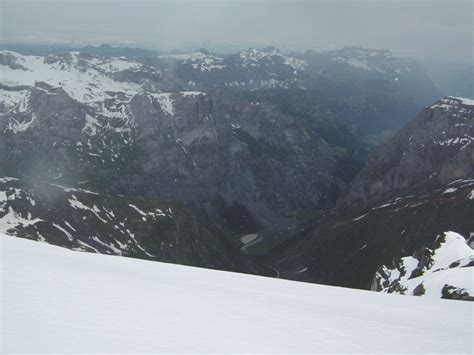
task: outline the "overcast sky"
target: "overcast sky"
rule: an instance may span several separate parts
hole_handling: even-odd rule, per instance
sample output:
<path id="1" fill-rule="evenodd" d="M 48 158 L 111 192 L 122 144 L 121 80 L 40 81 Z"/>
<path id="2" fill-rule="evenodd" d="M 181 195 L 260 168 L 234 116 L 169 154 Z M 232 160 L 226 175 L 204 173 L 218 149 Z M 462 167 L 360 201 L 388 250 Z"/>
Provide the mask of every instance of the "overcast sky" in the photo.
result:
<path id="1" fill-rule="evenodd" d="M 299 1 L 257 0 L 221 1 L 199 0 L 150 1 L 138 0 L 93 1 L 55 0 L 1 0 L 1 38 L 2 42 L 55 43 L 78 45 L 107 43 L 167 50 L 207 47 L 211 49 L 274 45 L 287 50 L 300 50 L 309 49 L 320 50 L 338 48 L 348 45 L 390 49 L 399 54 L 415 57 L 434 57 L 466 61 L 473 60 L 473 6 L 471 0 L 421 0 L 417 1 L 345 0 L 313 0 Z"/>

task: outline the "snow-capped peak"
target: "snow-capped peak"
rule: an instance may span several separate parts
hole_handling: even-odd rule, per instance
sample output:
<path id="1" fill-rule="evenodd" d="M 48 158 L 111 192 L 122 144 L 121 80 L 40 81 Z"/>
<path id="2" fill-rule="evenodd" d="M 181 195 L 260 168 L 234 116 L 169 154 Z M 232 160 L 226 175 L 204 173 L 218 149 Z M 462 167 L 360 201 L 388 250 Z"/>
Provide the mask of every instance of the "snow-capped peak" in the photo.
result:
<path id="1" fill-rule="evenodd" d="M 274 64 L 277 62 L 282 62 L 296 70 L 301 70 L 305 69 L 307 65 L 306 61 L 281 53 L 277 48 L 273 47 L 267 47 L 262 49 L 252 48 L 245 51 L 239 53 L 239 56 L 242 61 L 242 65 L 245 67 L 250 66 L 259 66 L 263 63 L 268 64 Z"/>
<path id="2" fill-rule="evenodd" d="M 207 51 L 201 49 L 201 50 L 189 53 L 164 55 L 158 56 L 158 58 L 165 59 L 171 59 L 179 61 L 190 64 L 193 68 L 198 70 L 202 72 L 208 72 L 212 70 L 217 70 L 225 68 L 224 59 L 221 57 L 214 55 Z"/>
<path id="3" fill-rule="evenodd" d="M 276 56 L 278 57 L 282 57 L 282 55 L 278 49 L 274 47 L 267 47 L 263 49 L 251 48 L 245 51 L 239 53 L 240 58 L 244 60 L 245 61 L 252 61 L 257 62 L 263 59 L 271 59 Z"/>
<path id="4" fill-rule="evenodd" d="M 432 109 L 442 109 L 445 111 L 458 111 L 461 113 L 466 113 L 470 111 L 474 110 L 474 100 L 467 98 L 456 97 L 448 96 L 438 101 L 434 104 L 429 107 Z"/>
<path id="5" fill-rule="evenodd" d="M 158 58 L 165 59 L 171 59 L 187 61 L 188 60 L 193 60 L 202 59 L 210 57 L 216 57 L 210 54 L 206 53 L 202 51 L 194 51 L 196 52 L 185 53 L 173 54 L 169 54 L 159 55 Z"/>
<path id="6" fill-rule="evenodd" d="M 473 99 L 458 97 L 448 96 L 447 99 L 455 100 L 459 102 L 463 105 L 468 106 L 474 106 L 474 101 Z"/>
<path id="7" fill-rule="evenodd" d="M 354 68 L 367 71 L 374 71 L 382 73 L 392 77 L 397 82 L 399 79 L 398 75 L 411 72 L 412 68 L 407 61 L 396 57 L 387 49 L 372 49 L 356 47 L 344 47 L 343 49 L 339 50 L 324 52 L 323 54 L 329 57 L 334 62 L 348 65 Z"/>

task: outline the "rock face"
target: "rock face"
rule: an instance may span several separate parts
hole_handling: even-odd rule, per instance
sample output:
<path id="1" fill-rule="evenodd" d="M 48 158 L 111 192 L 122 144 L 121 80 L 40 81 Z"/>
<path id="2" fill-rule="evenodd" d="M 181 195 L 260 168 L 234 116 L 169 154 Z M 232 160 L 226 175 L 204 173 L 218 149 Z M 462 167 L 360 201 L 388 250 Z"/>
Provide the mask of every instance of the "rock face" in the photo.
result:
<path id="1" fill-rule="evenodd" d="M 325 121 L 338 117 L 356 136 L 376 135 L 385 130 L 396 130 L 400 128 L 424 106 L 432 102 L 441 96 L 439 92 L 413 61 L 395 57 L 387 50 L 377 50 L 354 47 L 347 47 L 341 50 L 317 53 L 311 52 L 286 54 L 273 47 L 260 49 L 253 48 L 242 52 L 225 56 L 221 56 L 204 51 L 177 55 L 160 56 L 156 58 L 146 57 L 145 63 L 159 68 L 174 83 L 182 89 L 207 91 L 212 87 L 240 92 L 251 93 L 266 91 L 266 97 L 272 100 L 286 110 L 297 111 L 300 115 L 317 112 L 324 115 Z M 277 95 L 278 91 L 283 91 L 285 95 Z"/>
<path id="2" fill-rule="evenodd" d="M 370 289 L 374 274 L 381 265 L 390 265 L 393 259 L 413 254 L 416 250 L 433 243 L 436 236 L 443 234 L 447 230 L 453 230 L 461 235 L 469 237 L 474 230 L 474 205 L 472 197 L 474 188 L 474 178 L 456 181 L 445 186 L 431 190 L 414 191 L 409 195 L 384 201 L 377 205 L 357 211 L 342 211 L 338 209 L 331 209 L 310 215 L 296 228 L 275 233 L 260 234 L 258 239 L 245 247 L 244 252 L 257 265 L 261 266 L 261 272 L 273 276 L 302 281 L 365 289 Z"/>
<path id="3" fill-rule="evenodd" d="M 276 89 L 263 82 L 247 90 L 234 88 L 213 79 L 205 87 L 205 80 L 199 85 L 208 91 L 186 91 L 177 89 L 185 83 L 181 68 L 187 67 L 204 75 L 218 71 L 224 76 L 233 74 L 237 67 L 253 78 L 269 71 L 278 76 L 299 70 L 308 81 L 311 77 L 303 60 L 284 55 L 275 49 L 248 51 L 226 58 L 222 68 L 215 64 L 210 69 L 212 55 L 204 52 L 187 56 L 159 57 L 152 63 L 116 58 L 98 57 L 88 53 L 69 52 L 42 57 L 22 56 L 12 52 L 3 53 L 10 63 L 16 63 L 27 70 L 5 66 L 1 91 L 4 107 L 0 128 L 2 133 L 0 167 L 4 175 L 32 179 L 53 179 L 67 187 L 82 182 L 85 187 L 111 194 L 132 194 L 183 202 L 206 213 L 219 224 L 233 233 L 251 233 L 262 229 L 286 226 L 298 211 L 310 208 L 327 208 L 332 206 L 340 192 L 357 170 L 364 154 L 361 143 L 327 106 L 306 111 L 305 102 L 310 102 L 310 95 L 290 107 L 284 107 L 279 99 L 286 96 L 296 97 L 307 88 L 284 87 Z M 225 71 L 233 60 L 233 73 Z M 172 72 L 167 68 L 170 62 L 174 63 Z M 174 87 L 174 92 L 162 92 Z M 187 88 L 198 86 L 187 83 Z"/>
<path id="4" fill-rule="evenodd" d="M 1 57 L 2 73 L 0 92 L 0 173 L 9 183 L 2 186 L 4 197 L 0 218 L 5 232 L 29 238 L 48 241 L 73 248 L 229 269 L 234 268 L 233 257 L 228 254 L 228 237 L 291 224 L 296 211 L 307 208 L 331 206 L 357 167 L 357 162 L 348 151 L 360 147 L 360 143 L 344 126 L 334 121 L 324 124 L 322 116 L 312 115 L 303 116 L 287 112 L 267 98 L 250 92 L 246 96 L 221 87 L 204 91 L 187 91 L 179 88 L 179 79 L 165 67 L 147 65 L 144 61 L 96 56 L 88 53 L 69 52 L 46 56 L 24 56 L 6 50 Z M 172 223 L 162 216 L 150 228 L 134 223 L 135 219 L 147 224 L 158 200 L 160 211 L 179 209 Z M 75 191 L 74 195 L 58 192 L 56 185 Z M 134 205 L 145 214 L 145 222 L 128 204 Z M 35 196 L 43 201 L 32 207 L 27 201 Z M 136 204 L 136 198 L 142 199 L 149 210 Z M 349 173 L 342 168 L 348 161 L 351 167 Z M 174 235 L 181 243 L 168 243 Z M 84 189 L 95 194 L 80 194 Z M 114 199 L 123 195 L 122 203 Z M 107 214 L 106 210 L 121 218 Z"/>
<path id="5" fill-rule="evenodd" d="M 0 232 L 6 234 L 42 241 L 76 250 L 133 257 L 228 270 L 238 270 L 238 262 L 222 232 L 181 204 L 163 202 L 156 199 L 133 196 L 123 196 L 100 193 L 82 188 L 70 188 L 58 184 L 36 181 L 30 182 L 14 178 L 0 178 Z"/>
<path id="6" fill-rule="evenodd" d="M 253 232 L 269 225 L 284 225 L 285 217 L 303 208 L 331 206 L 347 181 L 347 174 L 343 172 L 342 160 L 331 146 L 312 129 L 312 122 L 283 113 L 271 104 L 245 100 L 219 93 L 209 94 L 198 92 L 158 93 L 139 93 L 124 104 L 118 99 L 102 102 L 99 108 L 73 100 L 63 89 L 38 84 L 26 90 L 18 105 L 6 113 L 0 127 L 2 132 L 0 165 L 4 175 L 32 179 L 51 179 L 68 186 L 83 182 L 83 186 L 112 194 L 130 194 L 183 202 L 207 209 L 216 218 L 229 219 L 228 224 L 238 232 Z M 228 212 L 238 218 L 248 218 L 252 221 L 243 224 L 225 217 Z"/>
<path id="7" fill-rule="evenodd" d="M 388 266 L 381 266 L 374 277 L 371 289 L 375 291 L 403 294 L 435 297 L 441 298 L 467 300 L 474 301 L 474 291 L 472 281 L 472 276 L 474 264 L 474 252 L 461 235 L 453 232 L 446 232 L 437 237 L 436 241 L 429 247 L 425 247 L 415 251 L 413 255 L 394 260 L 393 264 Z"/>
<path id="8" fill-rule="evenodd" d="M 474 176 L 474 110 L 474 100 L 447 97 L 425 109 L 411 122 L 371 156 L 366 166 L 358 175 L 352 183 L 347 194 L 339 200 L 339 204 L 351 208 L 361 208 L 397 196 L 401 193 L 421 188 L 431 184 L 444 185 L 457 179 L 464 179 Z"/>
<path id="9" fill-rule="evenodd" d="M 358 174 L 350 185 L 348 192 L 341 197 L 336 208 L 316 212 L 307 216 L 297 228 L 276 233 L 261 234 L 251 245 L 246 245 L 243 251 L 269 275 L 305 281 L 369 289 L 375 272 L 381 265 L 389 265 L 394 258 L 401 258 L 433 243 L 436 236 L 450 229 L 468 238 L 474 233 L 474 216 L 473 127 L 473 102 L 467 99 L 445 98 L 424 110 L 410 123 L 369 158 L 366 167 Z M 430 292 L 418 282 L 409 292 L 420 294 Z M 450 291 L 456 298 L 454 289 L 449 288 L 443 291 L 447 296 Z"/>
<path id="10" fill-rule="evenodd" d="M 278 223 L 282 216 L 291 214 L 295 210 L 316 205 L 323 206 L 331 204 L 335 193 L 345 185 L 344 177 L 336 172 L 340 164 L 331 147 L 311 130 L 308 123 L 295 117 L 281 113 L 275 106 L 264 102 L 251 102 L 221 93 L 201 94 L 170 95 L 169 98 L 173 105 L 173 111 L 163 113 L 146 97 L 135 97 L 131 105 L 136 124 L 136 175 L 131 177 L 131 189 L 138 191 L 146 186 L 147 192 L 167 199 L 191 202 L 205 201 L 218 203 L 223 202 L 225 208 L 237 204 L 248 210 L 262 226 Z M 313 181 L 305 181 L 307 176 L 314 176 Z"/>

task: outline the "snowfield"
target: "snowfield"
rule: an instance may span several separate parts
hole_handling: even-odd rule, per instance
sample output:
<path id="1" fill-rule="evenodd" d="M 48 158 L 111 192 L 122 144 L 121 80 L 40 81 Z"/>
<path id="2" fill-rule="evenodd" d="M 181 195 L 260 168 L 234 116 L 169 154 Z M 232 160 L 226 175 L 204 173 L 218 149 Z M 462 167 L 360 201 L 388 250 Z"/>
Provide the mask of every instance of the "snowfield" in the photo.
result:
<path id="1" fill-rule="evenodd" d="M 466 302 L 410 297 L 316 285 L 118 257 L 72 251 L 43 243 L 1 235 L 1 353 L 26 352 L 84 353 L 167 352 L 312 352 L 389 352 L 472 353 L 473 325 L 473 303 Z"/>

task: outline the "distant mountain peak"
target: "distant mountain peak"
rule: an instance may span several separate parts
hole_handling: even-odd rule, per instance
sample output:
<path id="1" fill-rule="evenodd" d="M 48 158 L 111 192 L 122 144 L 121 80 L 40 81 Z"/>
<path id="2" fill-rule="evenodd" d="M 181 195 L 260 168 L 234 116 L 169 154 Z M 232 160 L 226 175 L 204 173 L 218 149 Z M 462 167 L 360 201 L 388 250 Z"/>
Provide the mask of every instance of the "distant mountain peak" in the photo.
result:
<path id="1" fill-rule="evenodd" d="M 200 48 L 197 52 L 199 52 L 206 55 L 211 55 L 211 52 L 208 50 L 204 48 Z"/>
<path id="2" fill-rule="evenodd" d="M 466 108 L 470 110 L 474 109 L 474 100 L 467 98 L 448 96 L 446 96 L 429 107 L 433 109 L 437 108 L 441 108 L 446 110 L 461 109 L 466 109 Z"/>

